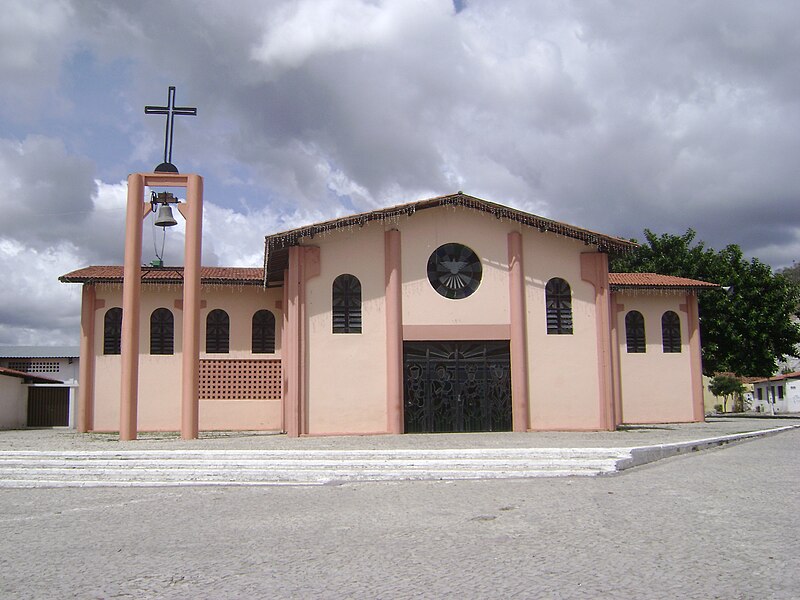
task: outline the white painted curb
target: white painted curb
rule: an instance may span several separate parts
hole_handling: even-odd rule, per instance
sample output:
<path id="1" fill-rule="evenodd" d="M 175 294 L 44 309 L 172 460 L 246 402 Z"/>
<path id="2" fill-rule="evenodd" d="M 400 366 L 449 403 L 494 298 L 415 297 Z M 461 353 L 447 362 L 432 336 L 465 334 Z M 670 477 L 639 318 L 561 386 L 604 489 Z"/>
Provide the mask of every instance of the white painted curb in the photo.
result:
<path id="1" fill-rule="evenodd" d="M 800 424 L 769 429 L 729 435 L 677 443 L 630 448 L 631 456 L 618 462 L 615 470 L 620 471 L 681 454 L 699 451 L 777 434 L 792 429 L 800 428 Z"/>

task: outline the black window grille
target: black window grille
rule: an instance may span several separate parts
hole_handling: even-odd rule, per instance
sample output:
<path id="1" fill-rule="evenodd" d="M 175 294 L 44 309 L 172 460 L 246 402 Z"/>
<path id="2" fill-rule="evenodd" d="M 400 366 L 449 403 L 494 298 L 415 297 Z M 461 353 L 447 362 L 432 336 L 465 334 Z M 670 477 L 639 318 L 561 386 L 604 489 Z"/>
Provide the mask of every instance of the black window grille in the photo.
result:
<path id="1" fill-rule="evenodd" d="M 158 308 L 152 312 L 150 319 L 150 355 L 170 355 L 174 354 L 174 318 L 172 312 L 166 308 Z"/>
<path id="2" fill-rule="evenodd" d="M 334 280 L 332 288 L 332 333 L 362 333 L 361 299 L 361 283 L 355 276 L 348 274 L 342 274 Z"/>
<path id="3" fill-rule="evenodd" d="M 628 353 L 646 353 L 646 348 L 645 324 L 643 315 L 639 312 L 634 310 L 627 313 L 625 318 L 627 350 Z"/>
<path id="4" fill-rule="evenodd" d="M 564 279 L 558 278 L 550 279 L 545 288 L 546 298 L 547 334 L 573 334 L 573 323 L 571 303 L 571 289 L 568 283 Z"/>
<path id="5" fill-rule="evenodd" d="M 252 322 L 252 353 L 275 353 L 275 331 L 276 323 L 274 314 L 268 310 L 259 310 L 253 315 Z"/>
<path id="6" fill-rule="evenodd" d="M 119 355 L 121 352 L 121 336 L 122 314 L 122 309 L 117 306 L 106 311 L 104 318 L 104 340 L 103 353 L 106 355 Z"/>
<path id="7" fill-rule="evenodd" d="M 681 353 L 681 336 L 680 319 L 677 313 L 673 311 L 667 311 L 662 316 L 662 347 L 664 353 Z"/>
<path id="8" fill-rule="evenodd" d="M 224 310 L 218 309 L 214 309 L 208 313 L 206 321 L 206 353 L 229 353 L 230 322 L 228 314 Z"/>

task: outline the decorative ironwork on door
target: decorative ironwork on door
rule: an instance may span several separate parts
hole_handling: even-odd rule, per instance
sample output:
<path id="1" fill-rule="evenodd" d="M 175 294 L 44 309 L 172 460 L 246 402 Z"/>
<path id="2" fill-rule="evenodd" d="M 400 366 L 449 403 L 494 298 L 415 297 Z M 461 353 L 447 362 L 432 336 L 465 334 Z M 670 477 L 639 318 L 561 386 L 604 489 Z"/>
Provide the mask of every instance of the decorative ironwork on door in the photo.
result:
<path id="1" fill-rule="evenodd" d="M 499 431 L 510 431 L 512 427 L 509 342 L 505 341 L 454 341 L 450 342 L 404 342 L 404 416 L 406 433 Z"/>

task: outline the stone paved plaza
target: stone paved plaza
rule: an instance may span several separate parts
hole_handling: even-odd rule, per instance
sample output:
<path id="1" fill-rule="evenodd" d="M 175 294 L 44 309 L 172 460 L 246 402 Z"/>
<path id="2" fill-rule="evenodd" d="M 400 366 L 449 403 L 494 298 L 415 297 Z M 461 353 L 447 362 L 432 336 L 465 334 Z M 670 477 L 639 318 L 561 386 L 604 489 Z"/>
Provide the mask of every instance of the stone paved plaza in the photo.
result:
<path id="1" fill-rule="evenodd" d="M 800 415 L 783 418 L 709 417 L 702 423 L 639 425 L 626 426 L 615 432 L 555 432 L 381 435 L 357 436 L 327 436 L 294 438 L 267 432 L 201 432 L 198 440 L 181 440 L 178 433 L 140 433 L 138 441 L 120 442 L 117 433 L 80 434 L 64 429 L 14 430 L 0 431 L 0 451 L 29 450 L 78 451 L 115 450 L 342 450 L 441 449 L 449 448 L 626 447 L 674 443 L 781 427 L 800 425 Z"/>
<path id="2" fill-rule="evenodd" d="M 22 489 L 0 490 L 0 598 L 742 598 L 798 598 L 800 594 L 800 429 L 723 448 L 679 456 L 607 477 L 488 481 L 365 483 L 311 487 L 285 486 L 258 488 Z"/>

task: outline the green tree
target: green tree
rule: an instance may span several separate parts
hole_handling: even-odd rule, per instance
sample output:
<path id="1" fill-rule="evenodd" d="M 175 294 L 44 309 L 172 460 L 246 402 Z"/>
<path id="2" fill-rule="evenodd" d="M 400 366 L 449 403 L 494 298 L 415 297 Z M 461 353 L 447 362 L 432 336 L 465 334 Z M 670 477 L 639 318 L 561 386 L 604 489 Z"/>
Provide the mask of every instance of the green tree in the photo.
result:
<path id="1" fill-rule="evenodd" d="M 792 266 L 784 268 L 777 272 L 785 277 L 796 283 L 800 283 L 800 264 L 794 263 Z"/>
<path id="2" fill-rule="evenodd" d="M 712 378 L 709 384 L 709 389 L 714 396 L 723 397 L 723 412 L 727 412 L 727 404 L 729 399 L 734 395 L 741 396 L 746 389 L 740 379 L 731 374 L 721 374 Z"/>
<path id="3" fill-rule="evenodd" d="M 800 329 L 792 319 L 800 300 L 800 285 L 779 274 L 773 274 L 769 267 L 757 259 L 745 260 L 739 247 L 732 244 L 718 252 L 706 247 L 702 241 L 695 242 L 696 232 L 691 229 L 679 236 L 667 234 L 657 235 L 648 229 L 644 231 L 646 242 L 633 252 L 612 257 L 611 270 L 615 272 L 651 272 L 703 280 L 731 289 L 706 290 L 699 294 L 703 371 L 707 375 L 720 372 L 731 372 L 745 376 L 766 376 L 775 373 L 778 361 L 796 353 L 795 347 L 800 341 Z"/>

